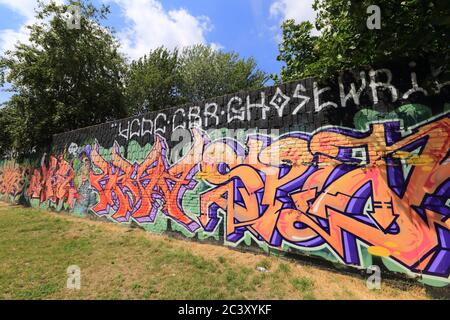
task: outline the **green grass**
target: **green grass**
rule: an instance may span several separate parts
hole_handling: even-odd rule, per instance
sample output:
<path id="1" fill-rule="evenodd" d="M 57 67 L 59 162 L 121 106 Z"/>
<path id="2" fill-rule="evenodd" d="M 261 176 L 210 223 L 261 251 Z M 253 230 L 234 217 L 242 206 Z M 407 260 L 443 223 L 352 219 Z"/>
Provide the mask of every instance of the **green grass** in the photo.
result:
<path id="1" fill-rule="evenodd" d="M 227 261 L 225 257 L 221 256 L 219 256 L 218 259 L 219 263 L 224 264 L 226 264 Z"/>
<path id="2" fill-rule="evenodd" d="M 280 263 L 279 267 L 278 268 L 279 272 L 285 273 L 289 273 L 290 271 L 290 266 L 286 263 Z"/>
<path id="3" fill-rule="evenodd" d="M 0 210 L 0 266 L 2 270 L 0 274 L 0 298 L 7 299 L 97 298 L 112 299 L 126 298 L 137 299 L 218 299 L 225 298 L 236 299 L 245 298 L 247 293 L 252 292 L 251 277 L 258 274 L 252 269 L 232 264 L 223 256 L 209 259 L 195 254 L 179 245 L 172 246 L 173 240 L 148 240 L 142 232 L 125 232 L 115 233 L 108 229 L 102 230 L 103 224 L 95 225 L 87 223 L 82 218 L 75 222 L 67 220 L 57 214 L 49 214 L 30 209 L 8 209 L 8 213 Z M 78 291 L 71 291 L 65 288 L 67 278 L 66 270 L 69 265 L 77 265 L 81 268 L 82 278 L 82 289 Z M 190 243 L 184 242 L 188 248 Z"/>
<path id="4" fill-rule="evenodd" d="M 11 208 L 0 205 L 0 280 L 0 299 L 206 299 L 311 299 L 318 296 L 315 291 L 318 286 L 312 278 L 300 277 L 294 270 L 297 264 L 290 262 L 281 262 L 276 258 L 268 258 L 248 253 L 241 253 L 220 247 L 210 254 L 206 245 L 159 236 L 150 236 L 143 231 L 117 227 L 110 223 L 93 222 L 87 219 L 70 217 L 66 214 L 49 213 L 27 208 Z M 66 288 L 67 275 L 65 270 L 72 265 L 78 265 L 81 270 L 81 290 L 70 290 Z M 263 274 L 256 270 L 257 265 L 272 271 Z"/>
<path id="5" fill-rule="evenodd" d="M 302 293 L 304 298 L 310 300 L 315 298 L 312 292 L 314 288 L 314 281 L 306 277 L 296 277 L 291 280 L 291 283 L 294 288 Z"/>
<path id="6" fill-rule="evenodd" d="M 262 260 L 258 263 L 257 267 L 262 267 L 266 269 L 266 270 L 270 270 L 272 264 L 270 260 L 266 258 Z"/>

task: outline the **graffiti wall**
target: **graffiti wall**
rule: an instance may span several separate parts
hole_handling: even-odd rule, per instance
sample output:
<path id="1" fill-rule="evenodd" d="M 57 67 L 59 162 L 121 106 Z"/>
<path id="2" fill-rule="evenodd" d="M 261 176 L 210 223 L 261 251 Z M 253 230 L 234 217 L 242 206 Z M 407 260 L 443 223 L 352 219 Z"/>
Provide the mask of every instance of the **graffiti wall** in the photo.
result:
<path id="1" fill-rule="evenodd" d="M 419 76 L 412 65 L 395 73 L 389 69 L 365 70 L 346 78 L 341 77 L 328 86 L 321 85 L 313 79 L 217 98 L 199 105 L 187 105 L 55 136 L 51 154 L 39 156 L 39 161 L 18 164 L 13 160 L 4 160 L 0 167 L 0 194 L 3 199 L 42 208 L 105 219 L 122 224 L 136 223 L 151 232 L 176 232 L 191 239 L 216 241 L 228 246 L 257 247 L 265 251 L 316 256 L 334 262 L 362 269 L 379 262 L 388 270 L 415 276 L 428 285 L 445 286 L 450 282 L 450 83 L 435 82 L 433 89 L 421 88 Z"/>

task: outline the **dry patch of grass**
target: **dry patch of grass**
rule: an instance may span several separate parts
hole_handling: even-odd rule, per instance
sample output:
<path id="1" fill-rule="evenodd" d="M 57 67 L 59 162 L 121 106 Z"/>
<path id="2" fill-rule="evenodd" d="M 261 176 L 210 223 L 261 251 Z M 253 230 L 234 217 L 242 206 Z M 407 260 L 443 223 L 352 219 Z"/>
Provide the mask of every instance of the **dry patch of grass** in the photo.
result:
<path id="1" fill-rule="evenodd" d="M 137 229 L 129 229 L 118 225 L 20 207 L 10 207 L 0 203 L 0 299 L 7 299 L 428 299 L 424 288 L 418 285 L 402 288 L 390 282 L 383 282 L 382 290 L 372 291 L 366 288 L 364 279 L 358 277 L 304 265 L 275 257 L 238 252 L 221 246 L 185 241 L 148 233 Z M 81 291 L 66 290 L 67 269 L 71 265 L 78 265 L 81 269 Z M 266 268 L 267 272 L 258 272 L 257 266 Z"/>

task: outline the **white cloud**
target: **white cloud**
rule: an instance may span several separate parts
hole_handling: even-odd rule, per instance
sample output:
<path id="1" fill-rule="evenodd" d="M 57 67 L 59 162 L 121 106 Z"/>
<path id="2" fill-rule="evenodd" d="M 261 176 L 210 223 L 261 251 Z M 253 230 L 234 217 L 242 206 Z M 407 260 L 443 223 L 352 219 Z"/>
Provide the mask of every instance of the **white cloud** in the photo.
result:
<path id="1" fill-rule="evenodd" d="M 26 43 L 28 39 L 28 31 L 25 26 L 33 21 L 34 9 L 36 2 L 35 0 L 12 1 L 6 0 L 0 0 L 0 5 L 6 7 L 16 13 L 25 18 L 25 22 L 22 26 L 17 29 L 4 29 L 0 30 L 0 53 L 13 49 L 15 44 L 18 42 Z"/>
<path id="2" fill-rule="evenodd" d="M 215 50 L 223 48 L 220 44 L 207 42 L 206 35 L 213 28 L 210 19 L 206 16 L 194 16 L 183 8 L 168 11 L 163 8 L 161 1 L 155 0 L 101 0 L 104 2 L 117 3 L 125 20 L 125 27 L 117 33 L 124 53 L 133 59 L 140 57 L 157 47 L 163 45 L 171 49 L 196 44 L 209 44 Z M 28 43 L 29 30 L 25 27 L 35 22 L 34 11 L 37 5 L 36 0 L 0 0 L 0 5 L 14 12 L 24 19 L 23 25 L 15 29 L 9 28 L 0 30 L 0 54 L 13 49 L 17 42 Z M 55 3 L 64 3 L 64 0 L 56 0 Z"/>
<path id="3" fill-rule="evenodd" d="M 28 30 L 23 26 L 19 28 L 21 29 L 16 30 L 10 29 L 4 29 L 0 30 L 0 54 L 1 54 L 9 50 L 15 49 L 14 48 L 15 44 L 19 42 L 23 43 L 27 43 L 28 41 Z"/>
<path id="4" fill-rule="evenodd" d="M 17 0 L 13 1 L 9 0 L 0 0 L 0 6 L 3 6 L 14 12 L 20 16 L 24 18 L 24 22 L 22 26 L 18 27 L 17 29 L 13 29 L 9 28 L 0 30 L 0 54 L 1 54 L 8 50 L 12 50 L 17 42 L 28 43 L 29 30 L 25 26 L 35 23 L 35 9 L 37 5 L 36 0 Z M 59 4 L 63 3 L 63 0 L 55 0 L 53 1 Z"/>
<path id="5" fill-rule="evenodd" d="M 0 0 L 0 5 L 8 7 L 11 10 L 25 17 L 29 20 L 33 19 L 34 15 L 34 9 L 36 6 L 36 0 L 21 0 L 17 1 L 5 0 Z"/>
<path id="6" fill-rule="evenodd" d="M 293 19 L 298 23 L 305 21 L 310 21 L 314 24 L 316 13 L 312 7 L 314 0 L 275 0 L 270 7 L 270 16 L 274 18 L 279 18 L 280 23 L 282 20 Z M 318 31 L 314 31 L 315 34 Z"/>
<path id="7" fill-rule="evenodd" d="M 183 8 L 167 11 L 163 7 L 160 1 L 152 0 L 103 0 L 106 2 L 113 2 L 118 4 L 126 21 L 126 26 L 124 30 L 119 30 L 118 35 L 123 50 L 130 58 L 135 59 L 140 57 L 159 46 L 164 46 L 170 49 L 187 46 L 195 44 L 208 44 L 205 36 L 207 32 L 211 31 L 212 25 L 209 18 L 205 16 L 193 16 L 187 10 Z M 212 48 L 222 48 L 217 44 L 211 43 Z"/>

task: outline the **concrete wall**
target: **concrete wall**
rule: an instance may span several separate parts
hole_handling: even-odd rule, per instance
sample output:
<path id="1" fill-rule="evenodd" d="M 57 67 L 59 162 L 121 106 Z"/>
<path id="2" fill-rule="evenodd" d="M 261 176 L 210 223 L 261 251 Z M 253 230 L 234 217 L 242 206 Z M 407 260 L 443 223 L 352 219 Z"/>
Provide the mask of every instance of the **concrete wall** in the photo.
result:
<path id="1" fill-rule="evenodd" d="M 228 246 L 257 247 L 265 251 L 315 256 L 362 269 L 377 264 L 388 270 L 419 277 L 420 281 L 435 286 L 444 286 L 449 283 L 450 265 L 450 172 L 449 157 L 450 135 L 450 83 L 436 83 L 433 89 L 421 88 L 422 74 L 412 65 L 395 69 L 362 70 L 324 85 L 313 79 L 215 98 L 198 105 L 187 105 L 54 136 L 51 155 L 35 155 L 34 159 L 20 163 L 5 159 L 0 166 L 0 193 L 4 199 L 37 207 L 99 217 L 121 224 L 136 223 L 151 232 L 176 232 L 186 237 L 202 241 L 218 241 Z"/>

